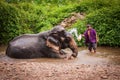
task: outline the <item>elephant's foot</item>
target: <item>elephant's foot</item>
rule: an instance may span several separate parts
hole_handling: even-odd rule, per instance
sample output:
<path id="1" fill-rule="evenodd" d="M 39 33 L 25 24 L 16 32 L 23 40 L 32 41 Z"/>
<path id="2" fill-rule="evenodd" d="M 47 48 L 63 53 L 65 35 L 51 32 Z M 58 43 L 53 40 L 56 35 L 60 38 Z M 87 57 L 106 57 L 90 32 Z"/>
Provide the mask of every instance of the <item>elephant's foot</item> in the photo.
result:
<path id="1" fill-rule="evenodd" d="M 70 54 L 66 54 L 66 56 L 65 60 L 75 59 L 74 58 L 74 56 L 73 58 L 72 53 L 68 53 Z"/>
<path id="2" fill-rule="evenodd" d="M 72 57 L 73 53 L 70 49 L 62 49 L 61 51 L 60 49 L 60 54 L 65 56 L 64 60 L 65 58 L 65 60 L 74 59 L 73 55 Z"/>
<path id="3" fill-rule="evenodd" d="M 58 54 L 59 58 L 61 59 L 65 59 L 66 57 L 66 55 L 64 55 Z"/>

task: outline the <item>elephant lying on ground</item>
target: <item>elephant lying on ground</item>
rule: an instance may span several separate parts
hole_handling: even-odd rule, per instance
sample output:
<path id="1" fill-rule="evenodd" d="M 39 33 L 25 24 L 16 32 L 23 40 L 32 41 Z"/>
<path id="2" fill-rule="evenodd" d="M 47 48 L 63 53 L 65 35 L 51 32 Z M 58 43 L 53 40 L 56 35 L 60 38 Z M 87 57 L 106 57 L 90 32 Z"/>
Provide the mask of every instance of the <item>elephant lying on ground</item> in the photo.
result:
<path id="1" fill-rule="evenodd" d="M 36 34 L 26 34 L 16 37 L 11 41 L 9 43 L 6 51 L 6 55 L 13 58 L 38 58 L 42 57 L 57 58 L 66 58 L 77 57 L 78 51 L 76 43 L 73 38 L 71 34 L 66 31 L 65 30 L 62 26 L 58 25 L 59 26 L 56 26 L 51 30 L 44 32 Z M 65 48 L 69 48 L 73 51 L 72 52 L 69 57 L 68 55 L 70 53 L 66 53 L 63 49 L 67 49 Z"/>

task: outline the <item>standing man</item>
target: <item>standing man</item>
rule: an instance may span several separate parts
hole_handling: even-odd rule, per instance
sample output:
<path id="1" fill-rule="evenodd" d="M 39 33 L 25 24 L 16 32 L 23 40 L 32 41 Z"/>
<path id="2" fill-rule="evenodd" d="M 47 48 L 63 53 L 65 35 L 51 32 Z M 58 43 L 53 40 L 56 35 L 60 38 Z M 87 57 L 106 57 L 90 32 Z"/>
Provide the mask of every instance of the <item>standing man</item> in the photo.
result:
<path id="1" fill-rule="evenodd" d="M 87 24 L 87 29 L 82 36 L 86 37 L 85 38 L 85 43 L 88 47 L 88 49 L 91 53 L 93 49 L 93 51 L 95 54 L 96 52 L 97 43 L 96 45 L 97 42 L 97 34 L 95 28 L 94 30 L 90 24 Z"/>

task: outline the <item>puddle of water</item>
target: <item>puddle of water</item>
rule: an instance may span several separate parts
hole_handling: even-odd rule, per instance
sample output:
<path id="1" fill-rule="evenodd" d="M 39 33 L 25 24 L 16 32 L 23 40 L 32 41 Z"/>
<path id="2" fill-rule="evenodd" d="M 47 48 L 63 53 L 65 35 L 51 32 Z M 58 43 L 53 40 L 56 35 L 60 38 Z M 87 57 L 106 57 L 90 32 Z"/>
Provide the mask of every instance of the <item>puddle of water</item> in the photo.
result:
<path id="1" fill-rule="evenodd" d="M 98 47 L 97 49 L 97 53 L 95 54 L 90 54 L 87 49 L 86 47 L 80 47 L 79 50 L 78 57 L 72 60 L 57 59 L 51 58 L 45 58 L 29 59 L 18 59 L 10 58 L 5 55 L 6 46 L 1 46 L 0 49 L 0 61 L 11 62 L 25 62 L 23 61 L 32 62 L 41 62 L 56 63 L 68 63 L 83 64 L 97 64 L 101 65 L 110 63 L 113 64 L 119 64 L 120 66 L 120 48 L 103 47 Z"/>

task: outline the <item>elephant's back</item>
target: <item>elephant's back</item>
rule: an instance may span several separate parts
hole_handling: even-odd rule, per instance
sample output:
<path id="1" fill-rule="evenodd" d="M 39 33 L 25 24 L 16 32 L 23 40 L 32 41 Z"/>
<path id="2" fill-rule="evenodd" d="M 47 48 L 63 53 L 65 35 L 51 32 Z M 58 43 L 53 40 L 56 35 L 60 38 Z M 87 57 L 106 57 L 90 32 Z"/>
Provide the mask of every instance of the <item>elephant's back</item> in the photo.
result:
<path id="1" fill-rule="evenodd" d="M 37 44 L 38 40 L 38 36 L 30 35 L 25 35 L 21 36 L 18 38 L 11 41 L 10 44 L 13 46 L 19 46 L 24 47 L 35 46 L 33 45 Z"/>
<path id="2" fill-rule="evenodd" d="M 12 46 L 27 46 L 25 47 L 29 46 L 32 46 L 36 44 L 38 44 L 39 41 L 42 45 L 42 42 L 44 44 L 48 35 L 50 31 L 45 31 L 47 32 L 43 32 L 36 34 L 26 34 L 15 37 L 14 39 L 9 42 L 9 44 L 12 44 Z"/>

